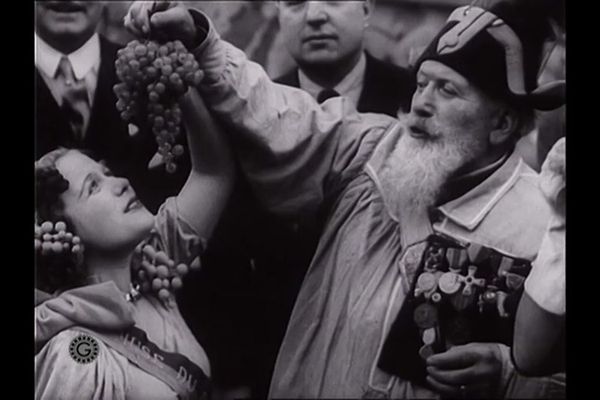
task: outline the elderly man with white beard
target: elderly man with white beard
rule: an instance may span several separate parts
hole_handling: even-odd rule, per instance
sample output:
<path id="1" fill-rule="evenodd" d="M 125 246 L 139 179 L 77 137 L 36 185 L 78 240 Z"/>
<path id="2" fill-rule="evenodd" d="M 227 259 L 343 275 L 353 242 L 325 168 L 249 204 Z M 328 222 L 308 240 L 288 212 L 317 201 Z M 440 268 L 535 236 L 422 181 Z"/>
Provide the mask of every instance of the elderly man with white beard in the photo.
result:
<path id="1" fill-rule="evenodd" d="M 274 84 L 260 66 L 248 60 L 243 52 L 219 38 L 207 16 L 177 3 L 134 2 L 126 19 L 126 27 L 139 36 L 156 31 L 181 40 L 194 54 L 206 76 L 199 87 L 212 110 L 231 126 L 244 173 L 267 209 L 282 215 L 326 215 L 324 230 L 294 308 L 272 378 L 269 398 L 430 398 L 440 396 L 549 397 L 556 388 L 551 379 L 526 379 L 514 373 L 504 332 L 511 331 L 509 299 L 517 295 L 527 264 L 536 256 L 550 213 L 537 184 L 537 174 L 513 153 L 514 143 L 531 126 L 533 109 L 552 109 L 563 103 L 560 83 L 536 89 L 535 77 L 539 64 L 544 21 L 534 13 L 524 17 L 511 1 L 495 1 L 457 9 L 416 65 L 418 85 L 409 114 L 401 120 L 378 114 L 361 114 L 344 98 L 333 98 L 320 105 L 305 91 Z"/>

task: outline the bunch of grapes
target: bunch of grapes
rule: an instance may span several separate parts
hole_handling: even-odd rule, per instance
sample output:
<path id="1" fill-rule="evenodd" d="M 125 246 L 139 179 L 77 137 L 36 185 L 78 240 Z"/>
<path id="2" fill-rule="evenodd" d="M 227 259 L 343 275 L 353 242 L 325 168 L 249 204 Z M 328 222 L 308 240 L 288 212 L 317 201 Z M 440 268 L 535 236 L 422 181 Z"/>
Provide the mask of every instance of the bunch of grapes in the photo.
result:
<path id="1" fill-rule="evenodd" d="M 118 100 L 116 105 L 124 121 L 134 123 L 141 129 L 152 130 L 155 136 L 159 153 L 162 157 L 168 172 L 173 173 L 176 169 L 175 158 L 182 155 L 184 151 L 183 147 L 175 142 L 180 133 L 181 119 L 181 110 L 177 101 L 186 91 L 188 87 L 198 85 L 202 76 L 197 62 L 180 41 L 173 41 L 162 43 L 150 40 L 133 40 L 117 52 L 116 71 L 120 82 L 113 87 Z"/>
<path id="2" fill-rule="evenodd" d="M 136 249 L 132 266 L 135 281 L 139 283 L 141 292 L 146 293 L 154 292 L 158 298 L 166 302 L 173 298 L 174 292 L 180 289 L 183 284 L 182 278 L 191 270 L 199 269 L 200 265 L 198 262 L 194 262 L 189 266 L 183 263 L 176 264 L 165 252 L 156 250 L 155 247 L 148 243 L 141 243 Z"/>

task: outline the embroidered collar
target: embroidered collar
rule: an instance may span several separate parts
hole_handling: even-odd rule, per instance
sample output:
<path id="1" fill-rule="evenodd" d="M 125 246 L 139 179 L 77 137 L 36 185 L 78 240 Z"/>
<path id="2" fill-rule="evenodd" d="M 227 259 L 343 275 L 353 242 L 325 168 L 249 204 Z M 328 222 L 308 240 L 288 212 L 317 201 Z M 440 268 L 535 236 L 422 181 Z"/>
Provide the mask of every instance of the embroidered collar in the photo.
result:
<path id="1" fill-rule="evenodd" d="M 493 174 L 496 170 L 500 168 L 510 155 L 511 151 L 504 154 L 495 161 L 483 167 L 465 174 L 452 178 L 445 184 L 437 203 L 438 206 L 449 202 L 462 196 L 484 181 Z"/>
<path id="2" fill-rule="evenodd" d="M 443 214 L 455 223 L 460 225 L 467 229 L 474 230 L 490 211 L 505 194 L 510 190 L 520 177 L 528 168 L 517 152 L 513 152 L 504 163 L 490 176 L 477 186 L 460 197 L 443 205 L 438 208 Z"/>

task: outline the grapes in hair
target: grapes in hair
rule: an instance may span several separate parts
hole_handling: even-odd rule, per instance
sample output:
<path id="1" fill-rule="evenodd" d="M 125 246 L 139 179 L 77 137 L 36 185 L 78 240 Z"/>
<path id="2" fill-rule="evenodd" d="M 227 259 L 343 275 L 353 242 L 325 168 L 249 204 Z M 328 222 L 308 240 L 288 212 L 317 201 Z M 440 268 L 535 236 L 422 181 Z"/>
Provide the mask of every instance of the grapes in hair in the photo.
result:
<path id="1" fill-rule="evenodd" d="M 117 76 L 120 82 L 115 85 L 113 89 L 117 97 L 116 107 L 124 121 L 133 123 L 144 131 L 151 131 L 155 137 L 159 153 L 169 174 L 177 170 L 175 159 L 185 153 L 183 147 L 175 142 L 181 133 L 181 110 L 177 101 L 187 90 L 191 86 L 199 85 L 202 76 L 197 62 L 180 41 L 171 41 L 164 43 L 159 43 L 153 40 L 133 40 L 117 52 L 117 59 L 115 63 Z"/>

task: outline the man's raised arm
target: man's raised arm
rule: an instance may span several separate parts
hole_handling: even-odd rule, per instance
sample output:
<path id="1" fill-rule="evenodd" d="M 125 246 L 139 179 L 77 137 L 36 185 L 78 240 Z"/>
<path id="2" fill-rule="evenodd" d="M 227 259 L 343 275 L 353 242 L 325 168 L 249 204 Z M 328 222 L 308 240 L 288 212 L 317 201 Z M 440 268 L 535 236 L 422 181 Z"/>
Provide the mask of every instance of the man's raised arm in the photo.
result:
<path id="1" fill-rule="evenodd" d="M 201 11 L 187 9 L 181 4 L 158 2 L 135 2 L 126 18 L 126 26 L 134 33 L 142 36 L 146 32 L 166 34 L 172 40 L 179 39 L 193 52 L 205 76 L 199 88 L 209 108 L 225 122 L 230 129 L 245 174 L 250 181 L 256 194 L 271 211 L 284 214 L 313 213 L 327 196 L 335 195 L 347 180 L 359 171 L 379 139 L 396 120 L 389 117 L 371 114 L 359 114 L 348 100 L 341 98 L 330 99 L 321 106 L 307 93 L 301 90 L 273 83 L 261 66 L 249 60 L 243 52 L 221 39 L 208 18 Z"/>

